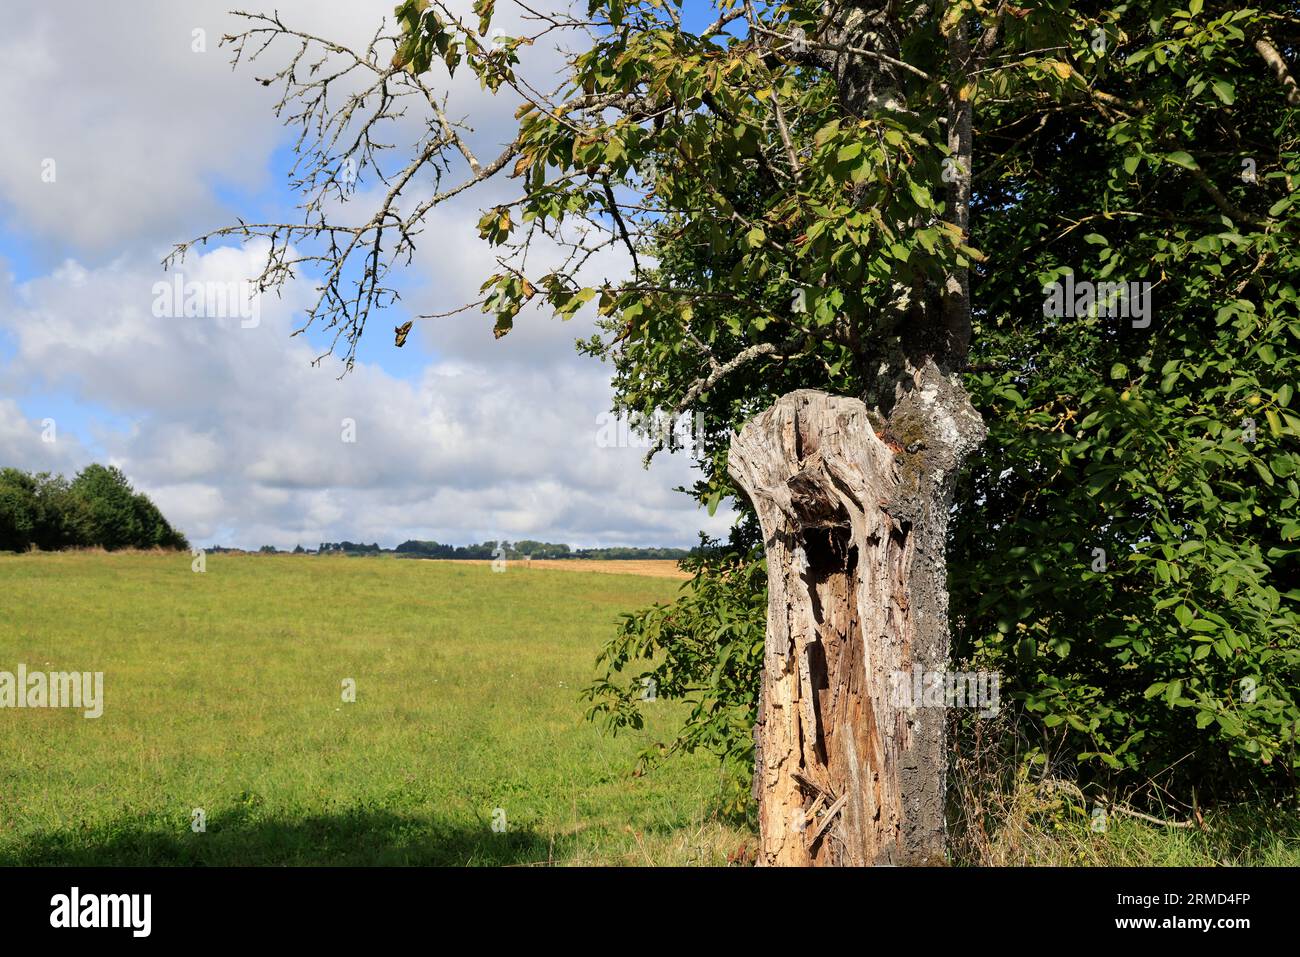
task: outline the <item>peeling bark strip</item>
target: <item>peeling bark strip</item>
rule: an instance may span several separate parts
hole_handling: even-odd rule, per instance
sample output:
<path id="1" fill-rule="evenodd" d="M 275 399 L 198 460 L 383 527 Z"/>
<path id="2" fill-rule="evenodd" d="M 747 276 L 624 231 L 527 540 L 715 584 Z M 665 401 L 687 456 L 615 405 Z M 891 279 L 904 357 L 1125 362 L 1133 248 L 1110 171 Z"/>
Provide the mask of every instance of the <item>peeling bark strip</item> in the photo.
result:
<path id="1" fill-rule="evenodd" d="M 895 453 L 878 435 L 863 401 L 807 390 L 791 392 L 745 426 L 732 443 L 728 470 L 754 503 L 766 542 L 769 594 L 764 676 L 758 724 L 755 779 L 761 835 L 761 863 L 775 865 L 941 864 L 944 852 L 944 712 L 939 708 L 900 709 L 890 703 L 891 675 L 920 663 L 925 669 L 946 669 L 948 649 L 945 535 L 953 477 L 961 462 L 984 436 L 983 425 L 959 386 L 928 364 L 894 406 L 888 427 L 916 451 Z"/>

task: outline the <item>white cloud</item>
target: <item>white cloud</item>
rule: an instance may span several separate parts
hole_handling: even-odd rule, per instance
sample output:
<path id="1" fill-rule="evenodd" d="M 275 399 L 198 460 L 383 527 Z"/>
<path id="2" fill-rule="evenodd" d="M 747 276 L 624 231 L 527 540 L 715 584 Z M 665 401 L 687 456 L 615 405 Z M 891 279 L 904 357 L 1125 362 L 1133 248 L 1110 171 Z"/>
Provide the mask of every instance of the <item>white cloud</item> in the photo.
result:
<path id="1" fill-rule="evenodd" d="M 5 377 L 18 388 L 46 394 L 53 390 L 134 421 L 133 429 L 102 433 L 97 443 L 195 539 L 206 542 L 229 529 L 246 545 L 310 543 L 341 538 L 393 541 L 408 534 L 461 542 L 490 537 L 539 537 L 578 543 L 690 543 L 705 514 L 670 489 L 689 478 L 683 459 L 666 457 L 647 473 L 639 467 L 641 449 L 598 447 L 598 417 L 610 405 L 607 372 L 599 364 L 568 353 L 540 362 L 526 339 L 547 334 L 542 321 L 496 364 L 477 356 L 452 355 L 432 362 L 413 379 L 398 378 L 366 361 L 339 380 L 337 364 L 310 365 L 317 351 L 301 338 L 291 338 L 293 316 L 311 291 L 301 282 L 263 304 L 259 326 L 243 329 L 238 317 L 157 317 L 150 310 L 157 270 L 118 262 L 90 270 L 72 263 L 18 287 L 0 321 L 17 348 Z M 185 281 L 231 282 L 249 274 L 261 250 L 218 249 L 190 260 Z M 0 445 L 17 465 L 33 461 L 30 441 Z"/>
<path id="2" fill-rule="evenodd" d="M 0 397 L 0 467 L 21 467 L 26 471 L 66 473 L 79 467 L 87 461 L 88 452 L 77 435 L 59 431 L 58 420 L 48 416 L 30 419 L 14 399 Z"/>
<path id="3" fill-rule="evenodd" d="M 273 152 L 286 138 L 272 110 L 278 89 L 257 84 L 284 56 L 232 73 L 217 40 L 236 26 L 225 0 L 89 5 L 72 18 L 45 3 L 10 2 L 0 43 L 0 100 L 6 103 L 6 135 L 0 143 L 0 248 L 24 247 L 39 265 L 18 283 L 0 273 L 0 464 L 70 471 L 96 458 L 120 465 L 195 542 L 289 546 L 343 538 L 391 543 L 408 536 L 462 542 L 500 536 L 542 538 L 578 544 L 689 544 L 700 526 L 721 532 L 728 517 L 709 518 L 671 487 L 690 482 L 685 457 L 663 457 L 648 474 L 639 467 L 643 449 L 597 447 L 597 416 L 610 407 L 609 369 L 573 353 L 573 339 L 592 333 L 589 317 L 564 323 L 526 311 L 506 339 L 494 340 L 489 319 L 476 312 L 419 323 L 402 354 L 392 346 L 391 329 L 409 313 L 442 311 L 476 298 L 494 255 L 477 237 L 478 210 L 518 184 L 495 185 L 434 211 L 422 236 L 414 265 L 402 275 L 403 309 L 373 315 L 354 372 L 340 380 L 337 363 L 310 364 L 323 349 L 320 336 L 291 337 L 314 293 L 305 279 L 263 298 L 256 327 L 240 316 L 189 318 L 154 315 L 154 283 L 172 278 L 156 265 L 172 244 L 251 212 L 231 206 L 227 188 L 254 192 L 286 207 L 290 198 L 270 176 Z M 350 42 L 365 42 L 392 8 L 392 0 L 329 4 L 290 0 L 275 4 L 285 22 Z M 487 158 L 508 138 L 514 100 L 488 96 L 467 69 L 450 82 L 452 115 L 473 117 L 475 150 Z M 185 281 L 236 283 L 260 272 L 260 247 L 201 250 L 180 267 Z M 32 410 L 48 399 L 60 408 L 59 442 L 43 443 Z M 625 268 L 616 250 L 593 264 L 597 276 Z M 538 72 L 554 71 L 557 54 L 533 48 Z M 418 135 L 414 116 L 390 139 L 401 146 Z M 57 182 L 41 182 L 41 161 L 57 160 Z M 207 53 L 191 51 L 195 28 L 206 29 Z M 342 442 L 343 420 L 355 421 L 356 443 Z"/>
<path id="4" fill-rule="evenodd" d="M 219 196 L 217 187 L 257 191 L 278 185 L 270 179 L 271 151 L 284 140 L 285 130 L 273 112 L 281 86 L 257 83 L 283 66 L 297 49 L 282 39 L 256 62 L 231 70 L 231 46 L 218 46 L 223 35 L 246 30 L 247 22 L 232 15 L 227 0 L 156 0 L 87 4 L 70 17 L 65 7 L 40 0 L 8 0 L 0 43 L 0 102 L 5 102 L 5 129 L 0 141 L 0 210 L 25 240 L 43 250 L 74 250 L 99 257 L 116 255 L 128 246 L 169 244 L 228 221 L 233 210 Z M 393 0 L 351 0 L 347 3 L 277 0 L 273 9 L 288 26 L 363 49 L 384 19 L 392 25 Z M 451 97 L 449 116 L 473 118 L 478 149 L 499 150 L 516 101 L 484 92 L 468 68 L 444 84 Z M 560 62 L 553 48 L 529 50 L 530 68 L 548 77 Z M 414 143 L 423 120 L 413 114 L 391 131 L 397 147 Z M 516 32 L 512 9 L 504 7 L 500 21 L 508 32 Z M 205 52 L 194 52 L 196 30 L 204 31 Z M 43 181 L 49 159 L 54 162 L 54 182 Z M 251 9 L 271 11 L 271 4 L 252 4 Z M 452 4 L 469 14 L 469 1 Z"/>

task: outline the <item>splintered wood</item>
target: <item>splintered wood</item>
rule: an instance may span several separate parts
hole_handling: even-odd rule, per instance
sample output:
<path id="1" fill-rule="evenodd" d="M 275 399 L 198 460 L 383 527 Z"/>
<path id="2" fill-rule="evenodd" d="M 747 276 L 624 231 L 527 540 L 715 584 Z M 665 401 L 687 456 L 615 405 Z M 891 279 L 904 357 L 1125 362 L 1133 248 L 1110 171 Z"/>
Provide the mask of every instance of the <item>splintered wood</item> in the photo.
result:
<path id="1" fill-rule="evenodd" d="M 910 522 L 893 517 L 889 508 L 900 482 L 898 457 L 876 433 L 862 401 L 810 391 L 790 393 L 748 424 L 733 442 L 728 469 L 757 509 L 767 549 L 769 596 L 764 680 L 756 738 L 756 783 L 762 838 L 760 863 L 778 865 L 911 863 L 905 839 L 906 809 L 899 776 L 910 750 L 912 723 L 907 712 L 891 704 L 891 675 L 911 669 L 913 626 L 909 613 L 909 578 L 914 558 Z"/>

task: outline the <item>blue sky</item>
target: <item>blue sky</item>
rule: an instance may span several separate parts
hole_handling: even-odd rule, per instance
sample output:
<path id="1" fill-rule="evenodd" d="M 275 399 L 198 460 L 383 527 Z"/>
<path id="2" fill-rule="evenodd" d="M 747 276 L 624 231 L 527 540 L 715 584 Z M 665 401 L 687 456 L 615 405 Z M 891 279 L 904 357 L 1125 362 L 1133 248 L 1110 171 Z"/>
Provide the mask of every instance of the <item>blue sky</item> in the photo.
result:
<path id="1" fill-rule="evenodd" d="M 345 538 L 393 545 L 410 536 L 459 543 L 491 538 L 532 538 L 583 544 L 691 545 L 701 527 L 719 534 L 730 516 L 710 516 L 672 488 L 690 480 L 685 456 L 662 456 L 648 472 L 640 467 L 642 448 L 602 448 L 596 438 L 610 401 L 609 370 L 573 351 L 573 340 L 592 332 L 590 315 L 566 323 L 525 313 L 510 336 L 494 342 L 490 320 L 476 312 L 418 324 L 404 349 L 394 348 L 392 329 L 417 313 L 438 312 L 470 301 L 494 264 L 474 225 L 496 186 L 434 211 L 413 262 L 395 281 L 404 302 L 370 319 L 354 372 L 340 380 L 338 363 L 311 364 L 328 340 L 322 329 L 291 337 L 313 295 L 309 278 L 287 284 L 280 299 L 263 295 L 256 325 L 237 316 L 176 317 L 156 314 L 154 284 L 166 279 L 159 262 L 174 244 L 235 220 L 294 219 L 297 197 L 287 186 L 290 135 L 271 114 L 276 92 L 254 81 L 283 63 L 287 50 L 271 50 L 255 68 L 232 71 L 216 39 L 237 27 L 223 3 L 132 0 L 130 13 L 94 6 L 69 19 L 35 0 L 17 0 L 0 39 L 0 83 L 10 134 L 0 146 L 0 465 L 71 473 L 93 460 L 117 464 L 197 543 L 289 547 Z M 368 38 L 392 2 L 321 4 L 292 0 L 275 4 L 285 22 L 349 44 Z M 472 143 L 482 156 L 493 155 L 508 138 L 514 102 L 487 96 L 460 74 L 449 86 L 450 110 L 473 124 Z M 180 268 L 184 280 L 218 285 L 250 278 L 260 270 L 259 248 L 228 244 L 198 250 Z M 530 49 L 544 75 L 559 63 L 554 51 Z M 712 18 L 697 7 L 686 12 L 688 23 Z M 56 422 L 56 440 L 46 442 L 45 420 Z M 600 267 L 616 273 L 624 265 L 611 259 Z M 41 175 L 53 159 L 54 182 Z"/>

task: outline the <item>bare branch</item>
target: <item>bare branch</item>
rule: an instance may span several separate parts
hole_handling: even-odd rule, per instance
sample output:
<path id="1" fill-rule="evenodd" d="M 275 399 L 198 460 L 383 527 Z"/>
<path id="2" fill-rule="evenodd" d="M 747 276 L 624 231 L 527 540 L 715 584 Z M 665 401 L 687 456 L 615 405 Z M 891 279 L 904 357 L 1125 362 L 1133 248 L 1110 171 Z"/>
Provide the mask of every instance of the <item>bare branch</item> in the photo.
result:
<path id="1" fill-rule="evenodd" d="M 784 344 L 766 343 L 755 344 L 744 349 L 735 356 L 723 363 L 713 363 L 709 373 L 694 382 L 674 408 L 670 418 L 675 419 L 687 412 L 697 400 L 730 374 L 757 359 L 768 356 L 774 357 L 797 346 L 800 341 L 796 339 Z M 648 467 L 653 458 L 665 445 L 665 438 L 661 435 L 653 444 L 643 459 L 643 464 Z"/>

